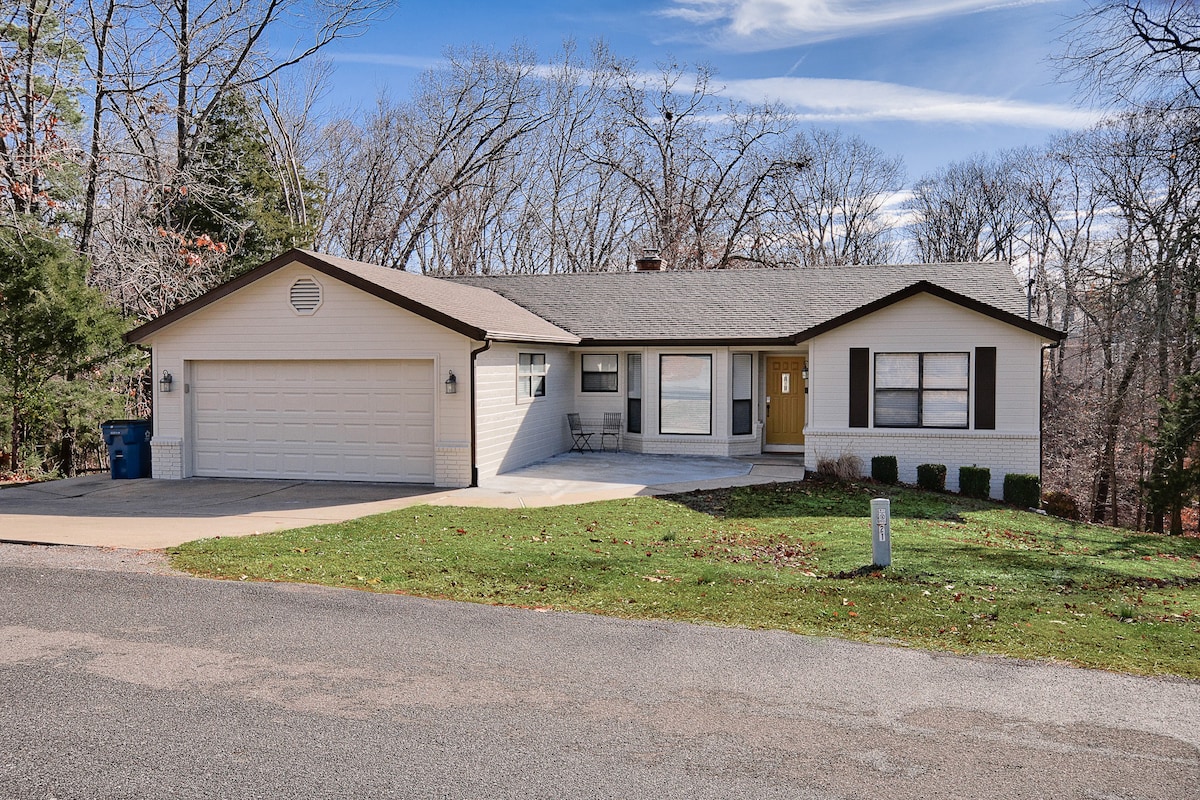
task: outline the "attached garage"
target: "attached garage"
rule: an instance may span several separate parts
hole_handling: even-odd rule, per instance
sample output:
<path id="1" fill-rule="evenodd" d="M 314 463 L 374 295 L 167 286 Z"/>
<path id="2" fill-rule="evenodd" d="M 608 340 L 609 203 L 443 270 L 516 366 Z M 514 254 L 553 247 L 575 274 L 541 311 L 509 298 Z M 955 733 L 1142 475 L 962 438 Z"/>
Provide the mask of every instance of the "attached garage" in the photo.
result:
<path id="1" fill-rule="evenodd" d="M 474 398 L 475 358 L 495 343 L 576 344 L 579 338 L 491 291 L 413 273 L 294 249 L 129 332 L 126 340 L 150 349 L 155 380 L 151 475 L 156 478 L 218 477 L 414 483 L 451 487 L 469 486 L 476 477 Z"/>
<path id="2" fill-rule="evenodd" d="M 190 388 L 192 411 L 194 474 L 198 476 L 432 483 L 434 479 L 434 364 L 432 360 L 316 360 L 298 361 L 276 360 L 244 361 L 192 361 Z"/>

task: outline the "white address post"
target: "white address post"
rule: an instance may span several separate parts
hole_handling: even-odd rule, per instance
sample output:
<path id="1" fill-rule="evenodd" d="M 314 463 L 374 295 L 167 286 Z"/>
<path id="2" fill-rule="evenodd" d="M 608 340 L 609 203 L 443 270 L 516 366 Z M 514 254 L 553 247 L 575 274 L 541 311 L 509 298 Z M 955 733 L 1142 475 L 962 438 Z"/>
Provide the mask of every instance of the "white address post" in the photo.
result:
<path id="1" fill-rule="evenodd" d="M 885 498 L 871 499 L 872 536 L 873 548 L 873 566 L 889 566 L 892 561 L 891 547 L 890 512 L 890 500 Z"/>

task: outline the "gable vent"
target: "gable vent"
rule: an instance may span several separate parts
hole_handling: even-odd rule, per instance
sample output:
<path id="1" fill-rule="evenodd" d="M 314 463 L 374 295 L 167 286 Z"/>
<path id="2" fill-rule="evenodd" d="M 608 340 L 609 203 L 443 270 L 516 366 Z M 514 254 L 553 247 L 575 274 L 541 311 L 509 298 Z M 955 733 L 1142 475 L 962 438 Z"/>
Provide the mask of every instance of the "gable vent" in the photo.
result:
<path id="1" fill-rule="evenodd" d="M 296 280 L 292 285 L 290 291 L 290 304 L 296 313 L 306 315 L 313 314 L 321 304 L 322 300 L 321 286 L 313 278 L 303 277 Z"/>

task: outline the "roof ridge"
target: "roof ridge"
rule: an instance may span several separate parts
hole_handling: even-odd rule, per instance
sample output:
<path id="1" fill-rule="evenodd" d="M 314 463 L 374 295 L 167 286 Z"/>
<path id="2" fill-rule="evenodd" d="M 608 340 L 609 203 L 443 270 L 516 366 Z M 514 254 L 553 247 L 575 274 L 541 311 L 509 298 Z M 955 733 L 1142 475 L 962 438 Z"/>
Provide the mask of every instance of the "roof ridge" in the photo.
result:
<path id="1" fill-rule="evenodd" d="M 861 270 L 919 268 L 998 266 L 1012 267 L 1012 262 L 998 259 L 976 261 L 950 261 L 855 264 L 789 267 L 763 267 L 657 270 L 594 270 L 570 272 L 516 272 L 483 274 L 477 273 L 453 275 L 428 275 L 424 276 L 449 281 L 502 280 L 514 278 L 557 278 L 593 276 L 648 275 L 697 275 L 762 274 L 835 272 L 842 270 Z"/>

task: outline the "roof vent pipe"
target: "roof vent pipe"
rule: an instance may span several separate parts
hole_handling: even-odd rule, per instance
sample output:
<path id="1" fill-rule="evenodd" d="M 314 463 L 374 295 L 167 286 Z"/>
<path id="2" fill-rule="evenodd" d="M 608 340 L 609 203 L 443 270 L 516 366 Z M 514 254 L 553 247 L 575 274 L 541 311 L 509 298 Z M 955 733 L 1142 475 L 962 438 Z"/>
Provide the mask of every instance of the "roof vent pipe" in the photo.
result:
<path id="1" fill-rule="evenodd" d="M 657 250 L 644 250 L 642 256 L 636 260 L 636 270 L 640 272 L 651 271 L 662 271 L 662 262 Z"/>

